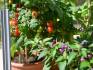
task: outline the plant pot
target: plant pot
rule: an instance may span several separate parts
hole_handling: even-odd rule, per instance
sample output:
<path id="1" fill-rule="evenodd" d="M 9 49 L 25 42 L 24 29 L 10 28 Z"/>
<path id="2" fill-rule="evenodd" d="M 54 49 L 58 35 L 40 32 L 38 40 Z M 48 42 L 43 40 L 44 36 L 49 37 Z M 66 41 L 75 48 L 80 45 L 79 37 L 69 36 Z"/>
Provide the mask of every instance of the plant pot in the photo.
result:
<path id="1" fill-rule="evenodd" d="M 17 63 L 11 62 L 11 70 L 42 70 L 43 69 L 43 65 L 42 62 L 38 62 L 33 64 L 27 64 Z"/>

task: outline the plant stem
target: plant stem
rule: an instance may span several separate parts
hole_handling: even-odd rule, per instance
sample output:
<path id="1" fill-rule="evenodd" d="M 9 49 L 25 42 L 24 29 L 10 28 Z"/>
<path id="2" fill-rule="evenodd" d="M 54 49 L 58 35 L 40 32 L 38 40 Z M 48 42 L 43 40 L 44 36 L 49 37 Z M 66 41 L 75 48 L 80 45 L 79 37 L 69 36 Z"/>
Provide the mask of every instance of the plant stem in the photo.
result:
<path id="1" fill-rule="evenodd" d="M 88 20 L 87 24 L 88 22 L 88 28 L 89 26 L 91 22 L 90 23 L 91 17 L 91 0 L 88 0 Z"/>
<path id="2" fill-rule="evenodd" d="M 25 46 L 25 63 L 28 63 L 27 58 L 27 48 Z"/>
<path id="3" fill-rule="evenodd" d="M 20 64 L 21 62 L 21 54 L 19 52 L 19 59 L 18 60 Z"/>

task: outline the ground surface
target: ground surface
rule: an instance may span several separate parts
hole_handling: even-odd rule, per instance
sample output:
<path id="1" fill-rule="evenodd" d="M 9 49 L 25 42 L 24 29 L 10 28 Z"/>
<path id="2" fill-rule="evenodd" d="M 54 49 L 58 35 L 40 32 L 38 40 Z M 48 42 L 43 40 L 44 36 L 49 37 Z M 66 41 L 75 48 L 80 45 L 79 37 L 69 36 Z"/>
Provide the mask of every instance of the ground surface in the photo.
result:
<path id="1" fill-rule="evenodd" d="M 3 59 L 2 56 L 3 58 L 2 53 L 2 48 L 0 48 L 0 70 L 3 70 Z"/>

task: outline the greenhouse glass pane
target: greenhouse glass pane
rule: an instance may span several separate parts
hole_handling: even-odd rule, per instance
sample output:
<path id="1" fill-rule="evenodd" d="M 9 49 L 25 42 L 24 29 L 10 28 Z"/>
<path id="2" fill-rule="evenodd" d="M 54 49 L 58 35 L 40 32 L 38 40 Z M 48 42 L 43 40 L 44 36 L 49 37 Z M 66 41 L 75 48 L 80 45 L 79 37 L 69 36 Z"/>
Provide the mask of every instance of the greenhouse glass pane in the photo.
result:
<path id="1" fill-rule="evenodd" d="M 1 30 L 2 28 L 1 23 L 2 25 L 1 20 L 1 10 L 0 13 L 0 70 L 3 70 L 3 59 L 2 46 L 2 42 L 1 37 L 2 39 L 1 35 L 2 37 L 2 31 Z"/>

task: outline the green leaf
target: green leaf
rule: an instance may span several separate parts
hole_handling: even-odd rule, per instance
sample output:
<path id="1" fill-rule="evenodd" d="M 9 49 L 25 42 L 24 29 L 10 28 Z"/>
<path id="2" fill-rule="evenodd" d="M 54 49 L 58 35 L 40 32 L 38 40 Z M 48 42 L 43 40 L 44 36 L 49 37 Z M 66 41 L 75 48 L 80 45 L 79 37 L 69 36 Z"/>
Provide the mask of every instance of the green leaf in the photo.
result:
<path id="1" fill-rule="evenodd" d="M 84 61 L 80 63 L 80 68 L 82 69 L 83 68 L 90 67 L 90 63 L 88 61 Z"/>
<path id="2" fill-rule="evenodd" d="M 39 43 L 40 39 L 36 37 L 35 36 L 34 41 L 35 43 Z"/>
<path id="3" fill-rule="evenodd" d="M 44 64 L 48 64 L 50 61 L 51 57 L 46 57 L 47 59 L 46 58 Z"/>
<path id="4" fill-rule="evenodd" d="M 60 62 L 64 59 L 63 56 L 59 56 L 56 61 L 56 62 Z"/>
<path id="5" fill-rule="evenodd" d="M 93 43 L 89 45 L 89 47 L 93 47 Z"/>
<path id="6" fill-rule="evenodd" d="M 33 28 L 37 28 L 37 26 L 38 26 L 40 22 L 36 19 L 31 19 L 30 24 L 30 28 L 35 29 Z"/>
<path id="7" fill-rule="evenodd" d="M 78 70 L 78 68 L 74 69 L 77 70 Z"/>
<path id="8" fill-rule="evenodd" d="M 80 54 L 84 57 L 88 56 L 87 55 L 87 49 L 86 48 L 82 48 L 81 51 L 81 53 Z"/>
<path id="9" fill-rule="evenodd" d="M 75 52 L 71 52 L 69 56 L 68 57 L 68 64 L 70 64 L 76 56 L 77 54 Z"/>
<path id="10" fill-rule="evenodd" d="M 25 6 L 30 5 L 30 1 L 29 0 L 24 3 Z"/>
<path id="11" fill-rule="evenodd" d="M 90 61 L 90 63 L 92 63 L 93 65 L 93 57 Z"/>
<path id="12" fill-rule="evenodd" d="M 14 43 L 11 47 L 10 52 L 11 50 L 11 57 L 13 58 L 15 53 L 17 49 L 15 44 Z"/>
<path id="13" fill-rule="evenodd" d="M 61 46 L 60 42 L 58 42 L 52 46 L 56 48 L 54 49 L 59 49 Z"/>
<path id="14" fill-rule="evenodd" d="M 44 43 L 51 40 L 52 38 L 53 37 L 49 38 L 45 38 L 43 41 Z"/>
<path id="15" fill-rule="evenodd" d="M 65 70 L 66 66 L 66 61 L 62 61 L 64 62 L 59 62 L 58 64 L 59 70 Z"/>
<path id="16" fill-rule="evenodd" d="M 17 47 L 18 46 L 21 44 L 24 38 L 24 36 L 21 36 L 17 41 L 16 45 L 17 43 Z"/>
<path id="17" fill-rule="evenodd" d="M 76 43 L 68 45 L 71 47 L 69 48 L 76 49 L 80 49 L 81 46 L 79 44 Z"/>
<path id="18" fill-rule="evenodd" d="M 27 41 L 24 45 L 24 46 L 28 46 L 29 45 L 34 43 L 31 41 Z"/>
<path id="19" fill-rule="evenodd" d="M 38 56 L 38 60 L 45 56 L 46 55 L 48 50 L 46 49 L 41 52 L 40 53 L 39 58 Z"/>
<path id="20" fill-rule="evenodd" d="M 57 52 L 55 48 L 54 47 L 51 51 L 51 56 L 54 57 L 55 57 L 55 56 Z"/>
<path id="21" fill-rule="evenodd" d="M 50 63 L 46 64 L 44 64 L 43 70 L 50 70 L 51 66 L 50 67 Z"/>
<path id="22" fill-rule="evenodd" d="M 67 59 L 67 54 L 66 49 L 63 54 L 64 59 Z"/>
<path id="23" fill-rule="evenodd" d="M 21 0 L 21 2 L 25 2 L 25 0 Z"/>
<path id="24" fill-rule="evenodd" d="M 51 43 L 52 42 L 46 42 L 45 45 L 49 45 L 50 47 Z"/>

